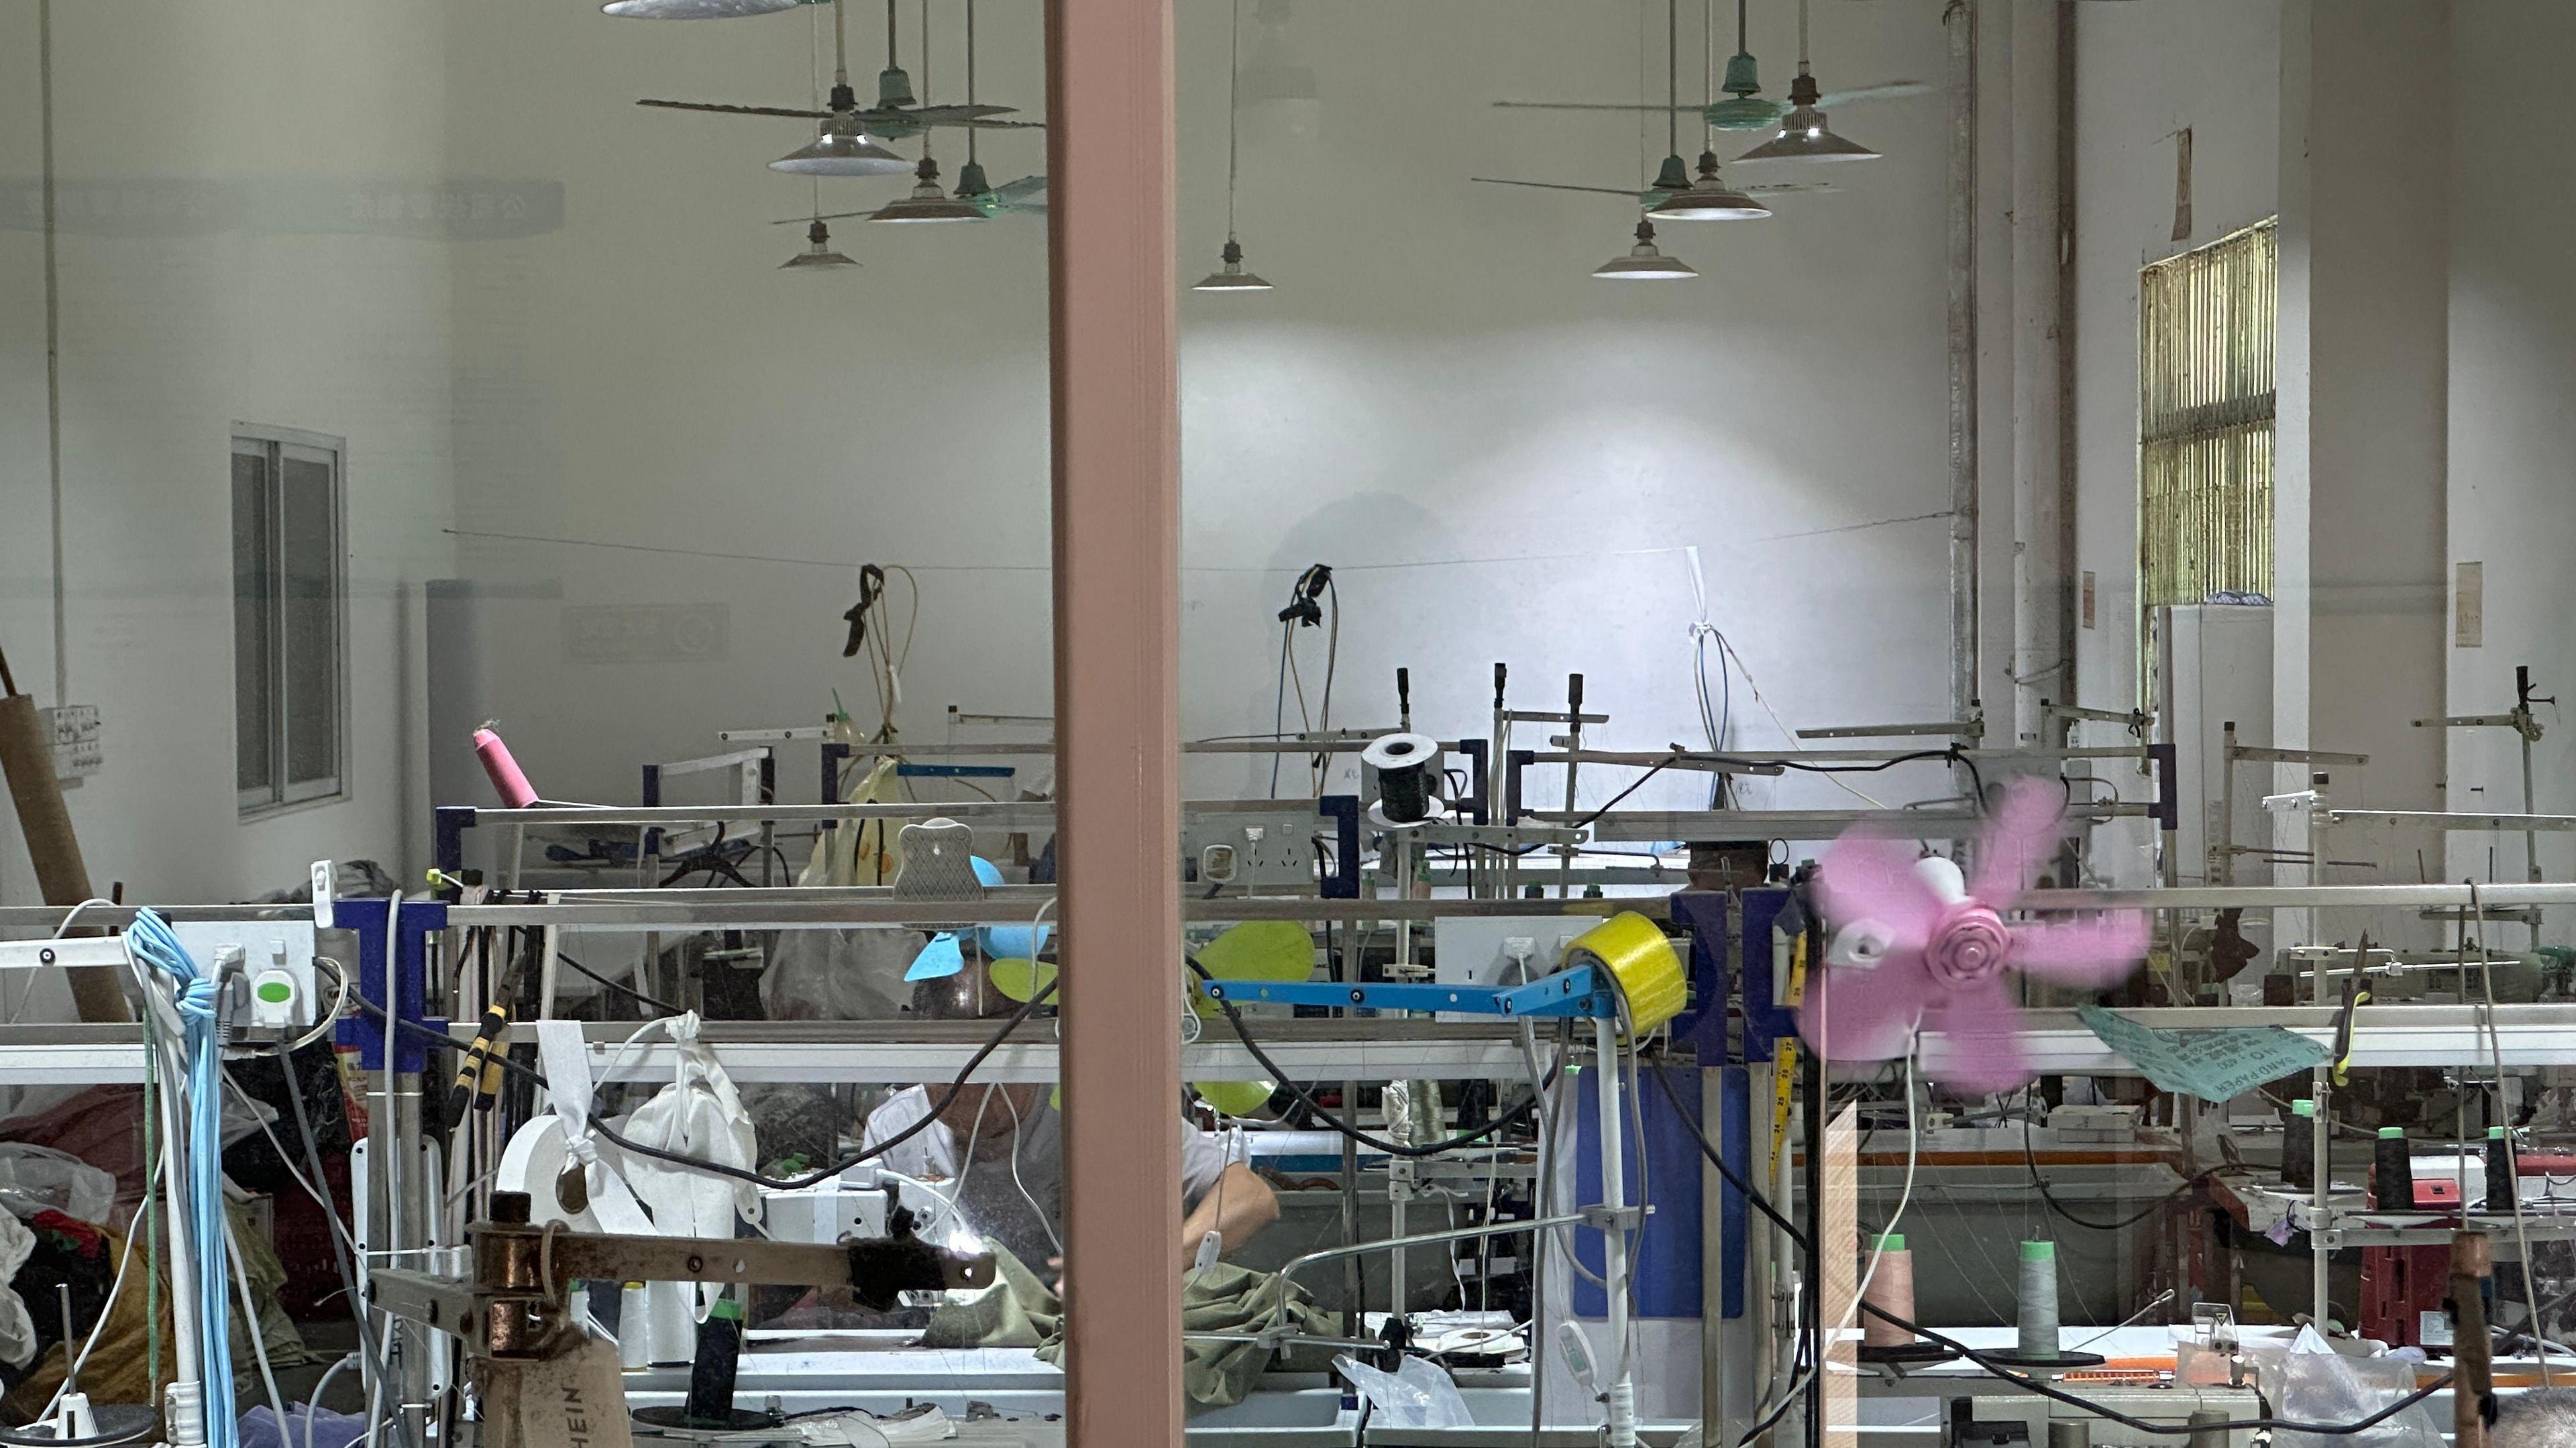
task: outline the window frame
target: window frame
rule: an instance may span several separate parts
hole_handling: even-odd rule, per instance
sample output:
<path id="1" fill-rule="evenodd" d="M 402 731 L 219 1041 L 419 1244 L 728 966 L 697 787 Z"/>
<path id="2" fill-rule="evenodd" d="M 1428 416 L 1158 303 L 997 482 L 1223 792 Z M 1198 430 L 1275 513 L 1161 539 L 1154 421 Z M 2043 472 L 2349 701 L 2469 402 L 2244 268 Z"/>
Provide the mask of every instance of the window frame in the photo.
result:
<path id="1" fill-rule="evenodd" d="M 347 556 L 347 441 L 343 437 L 284 427 L 235 421 L 231 426 L 227 481 L 232 460 L 248 455 L 263 458 L 267 503 L 267 578 L 272 590 L 267 611 L 269 711 L 262 730 L 270 764 L 270 784 L 259 789 L 240 788 L 238 771 L 243 702 L 239 696 L 242 647 L 240 611 L 241 550 L 237 515 L 231 547 L 233 598 L 237 815 L 245 822 L 350 799 Z M 331 628 L 330 771 L 326 776 L 295 783 L 289 778 L 295 704 L 288 653 L 285 463 L 291 460 L 326 463 L 330 470 L 331 529 L 328 616 Z"/>
<path id="2" fill-rule="evenodd" d="M 2276 575 L 2271 526 L 2277 502 L 2278 217 L 2270 215 L 2201 245 L 2142 263 L 2137 294 L 2136 462 L 2133 488 L 2136 688 L 2141 707 L 2152 707 L 2159 645 L 2154 624 L 2158 607 L 2199 602 L 2220 591 L 2271 593 Z M 2234 476 L 2199 489 L 2195 499 L 2170 486 L 2173 476 L 2220 456 L 2249 464 L 2259 452 L 2262 477 Z M 2187 559 L 2210 585 L 2196 598 L 2167 597 L 2156 587 L 2156 561 L 2180 572 Z M 2240 290 L 2228 291 L 2226 266 L 2241 252 L 2261 254 L 2269 269 L 2245 267 Z M 2149 523 L 2180 511 L 2197 515 L 2197 528 L 2183 548 L 2184 531 L 2150 528 Z M 2162 496 L 2150 496 L 2151 453 L 2169 457 L 2168 487 Z M 2231 331 L 2214 320 L 2266 329 L 2271 335 L 2230 346 Z M 2242 557 L 2227 553 L 2231 540 L 2243 549 Z"/>

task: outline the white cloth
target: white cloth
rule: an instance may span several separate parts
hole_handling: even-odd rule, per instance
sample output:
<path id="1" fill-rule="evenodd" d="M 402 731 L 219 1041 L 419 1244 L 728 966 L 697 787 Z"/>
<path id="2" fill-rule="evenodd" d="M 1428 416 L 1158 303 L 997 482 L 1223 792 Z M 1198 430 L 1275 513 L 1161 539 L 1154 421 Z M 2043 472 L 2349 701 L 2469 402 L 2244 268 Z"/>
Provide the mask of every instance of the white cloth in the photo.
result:
<path id="1" fill-rule="evenodd" d="M 34 1361 L 36 1352 L 36 1329 L 27 1305 L 13 1289 L 0 1285 L 0 1361 L 21 1370 Z M 0 1284 L 12 1281 L 29 1259 L 37 1242 L 32 1231 L 9 1212 L 0 1211 Z"/>
<path id="2" fill-rule="evenodd" d="M 999 1240 L 1028 1263 L 1044 1261 L 1061 1229 L 1062 1136 L 1060 1114 L 1043 1100 L 1024 1108 L 1020 1129 L 991 1135 L 974 1144 L 970 1162 L 961 1133 L 938 1121 L 874 1159 L 890 1171 L 944 1184 L 942 1190 L 955 1190 L 959 1213 L 970 1231 Z M 1230 1163 L 1244 1158 L 1222 1141 L 1176 1118 L 1174 1124 L 1181 1135 L 1181 1177 L 1185 1210 L 1212 1188 Z M 929 1088 L 914 1086 L 895 1094 L 868 1115 L 862 1145 L 867 1149 L 908 1129 L 932 1113 Z M 998 1090 L 983 1107 L 987 1120 L 1009 1118 L 1009 1107 Z"/>

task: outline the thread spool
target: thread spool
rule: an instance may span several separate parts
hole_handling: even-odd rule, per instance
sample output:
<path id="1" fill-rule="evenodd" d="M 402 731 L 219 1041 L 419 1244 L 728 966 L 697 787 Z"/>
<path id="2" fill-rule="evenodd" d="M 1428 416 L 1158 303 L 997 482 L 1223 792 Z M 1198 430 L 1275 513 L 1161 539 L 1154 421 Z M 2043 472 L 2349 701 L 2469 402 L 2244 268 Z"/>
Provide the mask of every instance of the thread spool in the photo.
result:
<path id="1" fill-rule="evenodd" d="M 1429 770 L 1438 755 L 1437 742 L 1419 733 L 1393 733 L 1374 740 L 1362 753 L 1362 762 L 1376 771 L 1381 795 L 1377 811 L 1387 825 L 1408 825 L 1422 822 L 1436 811 Z"/>
<path id="2" fill-rule="evenodd" d="M 497 732 L 488 724 L 473 731 L 472 740 L 477 756 L 501 800 L 509 808 L 526 808 L 539 803 L 539 796 Z"/>
<path id="3" fill-rule="evenodd" d="M 2281 1155 L 2281 1172 L 2285 1186 L 2300 1191 L 2312 1190 L 2315 1178 L 2314 1134 L 2315 1104 L 2314 1099 L 2302 1098 L 2290 1102 L 2290 1114 L 2285 1123 Z"/>
<path id="4" fill-rule="evenodd" d="M 2017 1298 L 2018 1322 L 2017 1355 L 2025 1361 L 2046 1361 L 2060 1358 L 2060 1321 L 2055 1243 L 2050 1241 L 2026 1241 L 2020 1244 Z"/>
<path id="5" fill-rule="evenodd" d="M 2414 1210 L 2415 1200 L 2411 1163 L 2411 1149 L 2402 1127 L 2381 1127 L 2374 1143 L 2372 1182 L 2372 1203 L 2375 1210 L 2406 1212 Z"/>
<path id="6" fill-rule="evenodd" d="M 1875 1239 L 1876 1264 L 1863 1293 L 1863 1301 L 1887 1314 L 1911 1321 L 1915 1319 L 1914 1279 L 1912 1257 L 1901 1234 L 1884 1234 Z M 1915 1341 L 1914 1335 L 1871 1313 L 1862 1313 L 1864 1347 L 1885 1349 L 1907 1346 Z"/>
<path id="7" fill-rule="evenodd" d="M 628 1370 L 639 1370 L 650 1366 L 653 1361 L 651 1315 L 645 1283 L 628 1281 L 621 1287 L 617 1338 L 621 1367 Z"/>
<path id="8" fill-rule="evenodd" d="M 2510 1212 L 2516 1209 L 2518 1194 L 2518 1178 L 2510 1135 L 2504 1126 L 2489 1126 L 2485 1146 L 2485 1185 L 2484 1208 L 2489 1213 Z"/>

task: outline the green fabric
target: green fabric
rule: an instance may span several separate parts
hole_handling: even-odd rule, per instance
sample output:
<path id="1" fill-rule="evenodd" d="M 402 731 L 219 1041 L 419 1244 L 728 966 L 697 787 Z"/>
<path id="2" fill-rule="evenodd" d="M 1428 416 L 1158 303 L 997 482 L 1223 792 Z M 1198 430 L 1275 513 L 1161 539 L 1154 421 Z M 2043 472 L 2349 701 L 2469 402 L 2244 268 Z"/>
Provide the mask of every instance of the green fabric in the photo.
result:
<path id="1" fill-rule="evenodd" d="M 1049 1285 L 1006 1250 L 995 1245 L 997 1284 L 970 1302 L 935 1309 L 922 1342 L 929 1347 L 1033 1347 L 1041 1361 L 1061 1364 L 1065 1345 L 1063 1307 Z M 1284 1293 L 1286 1323 L 1297 1332 L 1328 1336 L 1340 1333 L 1340 1315 L 1315 1308 L 1305 1291 L 1274 1275 L 1219 1262 L 1186 1283 L 1181 1300 L 1184 1331 L 1249 1332 L 1266 1328 L 1279 1316 Z M 1197 1339 L 1183 1342 L 1184 1389 L 1192 1404 L 1221 1407 L 1243 1401 L 1272 1360 L 1271 1352 L 1258 1343 Z"/>

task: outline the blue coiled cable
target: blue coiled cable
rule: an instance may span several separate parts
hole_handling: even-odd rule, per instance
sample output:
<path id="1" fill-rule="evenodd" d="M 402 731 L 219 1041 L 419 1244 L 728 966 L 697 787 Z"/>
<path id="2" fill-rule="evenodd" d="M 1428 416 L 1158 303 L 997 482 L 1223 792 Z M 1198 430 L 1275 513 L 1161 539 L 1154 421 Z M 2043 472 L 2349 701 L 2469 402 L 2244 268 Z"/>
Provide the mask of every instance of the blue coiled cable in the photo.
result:
<path id="1" fill-rule="evenodd" d="M 209 1448 L 235 1448 L 238 1438 L 230 1345 L 231 1305 L 222 1156 L 221 1097 L 222 1043 L 219 1026 L 220 981 L 203 972 L 158 913 L 139 908 L 128 934 L 128 947 L 136 960 L 174 983 L 177 1011 L 186 1030 L 188 1154 L 184 1176 L 201 1338 L 200 1371 Z"/>

